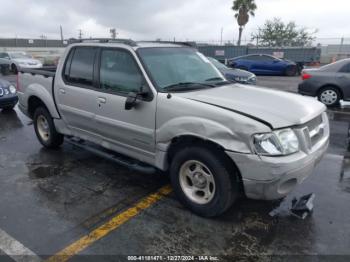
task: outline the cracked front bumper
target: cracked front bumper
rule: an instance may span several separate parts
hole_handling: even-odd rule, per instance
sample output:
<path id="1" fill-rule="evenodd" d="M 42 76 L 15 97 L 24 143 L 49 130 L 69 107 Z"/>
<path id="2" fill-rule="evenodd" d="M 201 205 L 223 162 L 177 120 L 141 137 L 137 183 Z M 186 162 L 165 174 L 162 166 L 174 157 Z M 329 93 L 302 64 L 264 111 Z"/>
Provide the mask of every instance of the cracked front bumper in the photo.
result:
<path id="1" fill-rule="evenodd" d="M 308 153 L 301 151 L 293 155 L 278 157 L 266 157 L 250 154 L 243 154 L 232 152 L 226 152 L 235 163 L 240 171 L 242 178 L 245 195 L 250 199 L 271 200 L 283 198 L 294 189 L 297 185 L 302 183 L 307 177 L 311 175 L 315 167 L 320 161 L 326 152 L 329 144 L 329 136 L 323 138 L 312 152 Z"/>

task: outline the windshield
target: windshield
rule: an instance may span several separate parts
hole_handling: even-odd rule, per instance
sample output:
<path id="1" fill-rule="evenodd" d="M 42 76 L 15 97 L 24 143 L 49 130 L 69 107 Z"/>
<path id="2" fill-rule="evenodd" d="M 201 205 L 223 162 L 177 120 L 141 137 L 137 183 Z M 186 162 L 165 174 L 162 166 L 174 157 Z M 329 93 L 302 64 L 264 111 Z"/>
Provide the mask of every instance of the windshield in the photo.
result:
<path id="1" fill-rule="evenodd" d="M 146 68 L 150 74 L 159 91 L 165 91 L 170 86 L 187 83 L 202 83 L 211 84 L 212 82 L 225 81 L 224 77 L 221 74 L 210 62 L 204 55 L 191 48 L 169 47 L 163 48 L 141 48 L 137 51 Z M 188 85 L 188 91 L 194 86 Z M 209 86 L 203 85 L 203 88 Z"/>
<path id="2" fill-rule="evenodd" d="M 24 53 L 11 53 L 10 55 L 12 59 L 27 59 L 32 57 Z"/>
<path id="3" fill-rule="evenodd" d="M 217 60 L 213 58 L 209 57 L 207 58 L 211 61 L 210 62 L 214 63 L 212 64 L 219 69 L 227 69 L 227 67 L 223 64 Z"/>

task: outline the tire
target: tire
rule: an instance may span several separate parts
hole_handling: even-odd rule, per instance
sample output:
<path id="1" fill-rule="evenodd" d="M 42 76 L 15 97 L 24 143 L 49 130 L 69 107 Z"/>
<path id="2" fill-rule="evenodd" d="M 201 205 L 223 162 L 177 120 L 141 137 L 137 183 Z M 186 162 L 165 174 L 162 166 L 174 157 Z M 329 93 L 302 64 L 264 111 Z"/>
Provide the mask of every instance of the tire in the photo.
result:
<path id="1" fill-rule="evenodd" d="M 336 88 L 331 86 L 329 86 L 321 89 L 318 93 L 318 100 L 324 104 L 329 107 L 334 107 L 339 106 L 341 97 L 341 93 L 340 93 L 339 89 Z"/>
<path id="2" fill-rule="evenodd" d="M 296 76 L 297 72 L 297 67 L 295 66 L 288 66 L 285 71 L 285 75 L 290 77 L 295 76 Z"/>
<path id="3" fill-rule="evenodd" d="M 193 146 L 189 147 L 185 147 L 176 152 L 170 167 L 170 175 L 173 188 L 180 201 L 193 212 L 200 216 L 207 217 L 213 217 L 218 216 L 225 212 L 235 201 L 239 195 L 239 186 L 238 171 L 231 168 L 226 159 L 224 153 L 218 150 L 199 146 Z M 207 196 L 203 191 L 208 190 Z M 200 169 L 198 165 L 202 167 Z"/>
<path id="4" fill-rule="evenodd" d="M 44 147 L 52 149 L 57 148 L 62 144 L 64 140 L 64 136 L 56 131 L 53 120 L 50 114 L 46 108 L 44 107 L 39 107 L 35 110 L 34 117 L 34 126 L 35 132 L 39 141 Z"/>
<path id="5" fill-rule="evenodd" d="M 18 69 L 16 65 L 14 64 L 11 65 L 11 70 L 14 74 L 18 74 Z"/>

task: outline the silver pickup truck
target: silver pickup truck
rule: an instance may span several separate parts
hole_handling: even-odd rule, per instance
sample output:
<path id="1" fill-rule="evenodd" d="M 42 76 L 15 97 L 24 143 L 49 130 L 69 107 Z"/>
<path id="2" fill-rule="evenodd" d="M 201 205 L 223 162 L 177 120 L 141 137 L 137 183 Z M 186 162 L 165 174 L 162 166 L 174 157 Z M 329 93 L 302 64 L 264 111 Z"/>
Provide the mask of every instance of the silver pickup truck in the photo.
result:
<path id="1" fill-rule="evenodd" d="M 36 134 L 43 147 L 52 148 L 60 146 L 64 140 L 111 159 L 137 170 L 148 172 L 159 170 L 169 173 L 174 191 L 183 204 L 199 215 L 209 217 L 220 215 L 232 205 L 239 196 L 244 195 L 249 198 L 270 200 L 283 198 L 313 172 L 315 166 L 326 152 L 329 141 L 329 124 L 324 105 L 313 99 L 294 94 L 232 83 L 228 82 L 206 57 L 192 47 L 176 44 L 111 40 L 83 42 L 70 45 L 61 58 L 57 69 L 22 69 L 19 73 L 18 89 L 20 110 L 33 119 Z"/>

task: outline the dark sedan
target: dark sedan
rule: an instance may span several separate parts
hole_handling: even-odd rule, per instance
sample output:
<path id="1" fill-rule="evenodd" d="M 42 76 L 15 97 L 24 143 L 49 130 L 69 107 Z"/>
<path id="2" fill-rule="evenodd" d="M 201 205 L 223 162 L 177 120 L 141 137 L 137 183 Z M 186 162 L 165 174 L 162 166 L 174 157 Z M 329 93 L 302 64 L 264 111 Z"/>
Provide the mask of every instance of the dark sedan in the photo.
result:
<path id="1" fill-rule="evenodd" d="M 217 60 L 211 57 L 207 57 L 217 69 L 225 76 L 227 80 L 244 84 L 256 85 L 256 79 L 257 81 L 255 74 L 252 73 L 244 70 L 230 68 L 226 66 Z"/>
<path id="2" fill-rule="evenodd" d="M 278 58 L 270 55 L 260 54 L 254 54 L 252 55 L 247 55 L 234 58 L 229 61 L 231 67 L 237 68 L 249 71 L 254 73 L 258 75 L 281 75 L 294 76 L 298 73 L 298 68 L 297 64 L 291 61 L 283 59 Z"/>
<path id="3" fill-rule="evenodd" d="M 10 82 L 3 80 L 0 79 L 0 109 L 9 110 L 13 109 L 17 103 L 18 102 L 18 98 L 15 86 L 10 83 Z"/>
<path id="4" fill-rule="evenodd" d="M 345 59 L 334 63 L 321 67 L 317 69 L 307 69 L 303 70 L 302 75 L 303 82 L 299 84 L 298 92 L 301 94 L 306 95 L 317 97 L 323 103 L 328 106 L 335 106 L 339 105 L 340 100 L 350 101 L 350 59 Z"/>

